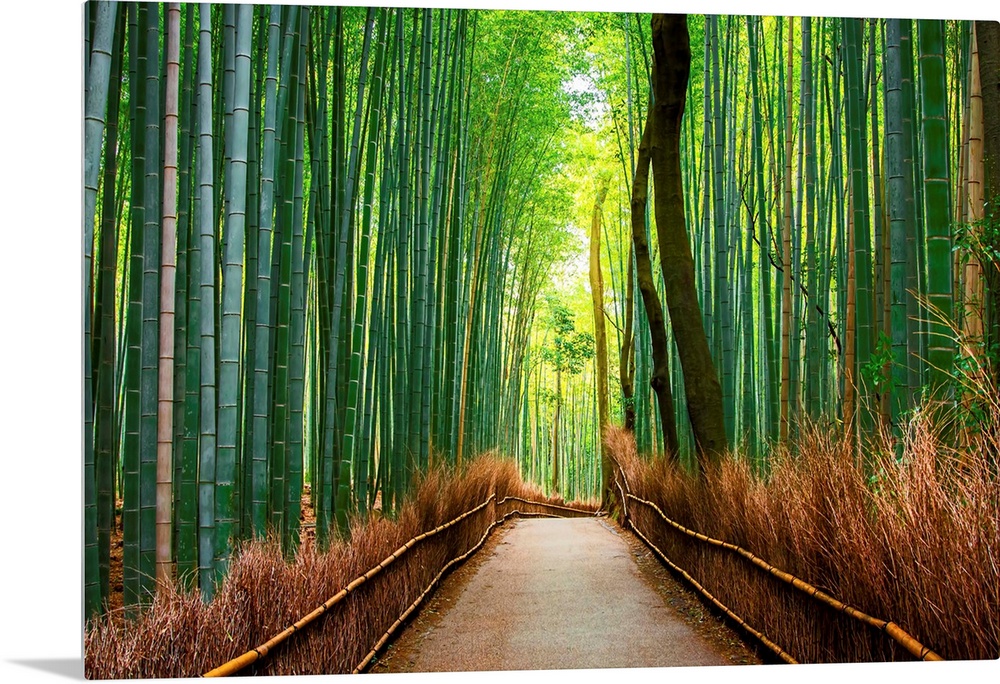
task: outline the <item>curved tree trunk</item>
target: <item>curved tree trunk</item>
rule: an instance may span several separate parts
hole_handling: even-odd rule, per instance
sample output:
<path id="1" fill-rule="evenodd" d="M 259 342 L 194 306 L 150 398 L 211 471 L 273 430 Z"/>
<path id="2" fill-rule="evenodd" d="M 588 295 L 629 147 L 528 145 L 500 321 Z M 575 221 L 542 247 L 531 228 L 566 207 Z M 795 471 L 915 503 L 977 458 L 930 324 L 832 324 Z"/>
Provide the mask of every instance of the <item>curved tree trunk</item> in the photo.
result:
<path id="1" fill-rule="evenodd" d="M 636 276 L 649 324 L 653 365 L 650 384 L 656 395 L 663 428 L 666 450 L 672 459 L 678 455 L 678 442 L 670 384 L 668 346 L 663 311 L 653 278 L 648 241 L 646 235 L 645 216 L 647 201 L 648 175 L 650 163 L 651 118 L 647 118 L 646 124 L 639 148 L 631 198 L 631 221 L 635 254 Z"/>
<path id="2" fill-rule="evenodd" d="M 714 366 L 702 322 L 696 293 L 694 265 L 685 223 L 680 156 L 681 125 L 690 70 L 691 51 L 685 15 L 653 15 L 652 20 L 654 102 L 649 116 L 651 163 L 655 187 L 655 211 L 666 300 L 682 366 L 687 404 L 700 466 L 704 469 L 707 462 L 718 458 L 727 448 L 721 388 Z"/>

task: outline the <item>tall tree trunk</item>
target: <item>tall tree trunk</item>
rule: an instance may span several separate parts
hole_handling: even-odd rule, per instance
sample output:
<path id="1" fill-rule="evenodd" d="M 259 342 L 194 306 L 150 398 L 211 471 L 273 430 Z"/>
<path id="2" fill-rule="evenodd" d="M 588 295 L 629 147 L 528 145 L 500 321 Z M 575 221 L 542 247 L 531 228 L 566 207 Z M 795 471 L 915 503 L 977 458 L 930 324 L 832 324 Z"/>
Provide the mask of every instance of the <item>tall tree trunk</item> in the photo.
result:
<path id="1" fill-rule="evenodd" d="M 781 361 L 779 441 L 783 443 L 787 441 L 789 433 L 789 398 L 791 365 L 790 364 L 790 335 L 792 324 L 791 264 L 792 199 L 792 167 L 793 147 L 792 124 L 792 79 L 790 73 L 786 80 L 785 139 L 785 159 L 783 184 L 784 190 L 784 209 L 782 239 L 782 265 L 783 269 L 782 288 Z M 788 22 L 787 65 L 790 72 L 792 66 L 794 23 Z"/>
<path id="2" fill-rule="evenodd" d="M 560 446 L 559 439 L 560 420 L 562 397 L 562 371 L 557 369 L 556 378 L 555 408 L 552 426 L 552 481 L 551 496 L 558 496 L 560 484 L 559 477 L 560 472 L 559 451 Z"/>
<path id="3" fill-rule="evenodd" d="M 590 240 L 590 278 L 593 306 L 597 378 L 597 401 L 600 442 L 598 446 L 601 452 L 602 474 L 602 500 L 607 501 L 606 497 L 609 493 L 611 466 L 603 446 L 605 427 L 609 419 L 608 396 L 608 379 L 607 336 L 604 315 L 603 293 L 604 287 L 600 259 L 601 220 L 602 208 L 608 189 L 608 180 L 605 178 L 599 181 L 592 217 Z"/>
<path id="4" fill-rule="evenodd" d="M 948 157 L 947 100 L 945 64 L 945 28 L 942 20 L 919 20 L 918 25 L 920 72 L 921 137 L 923 152 L 924 215 L 926 223 L 927 294 L 928 314 L 928 381 L 933 399 L 948 400 L 948 380 L 951 374 L 954 347 L 948 325 L 952 317 L 952 241 Z"/>
<path id="5" fill-rule="evenodd" d="M 174 351 L 175 285 L 176 276 L 177 165 L 180 28 L 180 5 L 172 2 L 167 8 L 166 47 L 167 64 L 164 121 L 163 198 L 162 206 L 160 283 L 159 355 L 156 501 L 156 578 L 161 587 L 167 585 L 172 578 L 173 553 L 172 542 L 173 465 Z"/>
<path id="6" fill-rule="evenodd" d="M 983 156 L 983 104 L 976 31 L 973 26 L 969 75 L 968 142 L 967 177 L 968 222 L 973 225 L 984 218 L 983 177 L 984 173 Z M 969 346 L 966 353 L 970 355 L 978 355 L 977 349 L 982 340 L 983 330 L 982 308 L 983 295 L 982 265 L 977 251 L 970 254 L 965 266 L 965 303 L 964 331 Z"/>
<path id="7" fill-rule="evenodd" d="M 890 405 L 890 420 L 898 449 L 902 448 L 903 416 L 911 406 L 910 367 L 914 362 L 910 355 L 910 329 L 913 324 L 909 319 L 909 310 L 914 304 L 914 293 L 908 287 L 909 272 L 915 270 L 916 258 L 912 237 L 916 230 L 913 200 L 912 154 L 910 138 L 903 126 L 910 105 L 903 93 L 903 63 L 902 50 L 910 45 L 902 42 L 903 26 L 900 19 L 887 20 L 884 60 L 885 86 L 885 126 L 886 180 L 888 221 L 887 238 L 890 243 L 891 263 L 891 331 L 893 354 L 892 374 L 894 390 Z"/>
<path id="8" fill-rule="evenodd" d="M 977 41 L 983 117 L 983 134 L 984 198 L 996 212 L 996 200 L 1000 195 L 1000 24 L 996 21 L 975 21 Z M 987 292 L 985 306 L 986 314 L 984 324 L 987 342 L 996 343 L 1000 338 L 1000 263 L 995 260 L 983 266 Z M 994 363 L 992 370 L 994 381 L 1000 381 L 1000 364 Z M 988 252 L 995 253 L 997 245 L 987 244 Z"/>
<path id="9" fill-rule="evenodd" d="M 688 410 L 700 465 L 703 469 L 708 461 L 717 459 L 727 449 L 721 388 L 712 360 L 698 305 L 693 260 L 685 225 L 680 157 L 681 125 L 690 70 L 691 53 L 685 15 L 654 15 L 652 19 L 653 67 L 653 87 L 655 100 L 650 109 L 651 137 L 651 163 L 655 187 L 655 211 L 666 300 L 682 366 Z"/>
<path id="10" fill-rule="evenodd" d="M 679 449 L 670 384 L 669 363 L 669 350 L 663 311 L 653 278 L 649 247 L 646 232 L 646 210 L 650 159 L 651 118 L 647 118 L 645 129 L 639 147 L 631 197 L 631 219 L 633 242 L 635 254 L 636 277 L 649 325 L 653 366 L 649 384 L 656 394 L 668 456 L 676 459 Z"/>
<path id="11" fill-rule="evenodd" d="M 874 347 L 874 319 L 870 233 L 870 217 L 868 197 L 868 145 L 866 131 L 866 104 L 861 64 L 863 35 L 861 20 L 845 18 L 842 22 L 845 56 L 845 102 L 849 188 L 852 209 L 855 305 L 855 358 L 851 369 L 858 401 L 855 407 L 861 433 L 867 434 L 872 426 L 871 400 L 872 392 L 864 376 L 858 369 L 865 368 L 870 361 Z"/>
<path id="12" fill-rule="evenodd" d="M 111 57 L 117 3 L 100 3 L 97 25 L 87 76 L 87 89 L 85 107 L 85 145 L 84 286 L 83 290 L 85 374 L 84 398 L 85 402 L 85 432 L 84 436 L 85 458 L 85 580 L 84 587 L 86 618 L 100 611 L 103 598 L 98 539 L 97 478 L 93 433 L 93 401 L 91 367 L 92 255 L 100 161 L 101 142 L 104 136 L 108 86 L 110 81 Z M 109 187 L 104 192 L 113 192 Z"/>
<path id="13" fill-rule="evenodd" d="M 856 382 L 856 318 L 857 314 L 856 303 L 857 292 L 856 283 L 856 261 L 854 248 L 853 213 L 849 211 L 847 235 L 847 281 L 845 327 L 844 381 L 843 398 L 843 420 L 847 441 L 851 442 L 854 438 L 857 397 Z"/>
<path id="14" fill-rule="evenodd" d="M 214 204 L 214 177 L 212 164 L 214 143 L 212 132 L 213 107 L 212 89 L 213 85 L 211 45 L 212 41 L 211 8 L 202 4 L 200 15 L 198 70 L 198 194 L 196 198 L 198 205 L 197 220 L 200 243 L 200 308 L 199 313 L 200 335 L 200 428 L 198 482 L 198 561 L 199 583 L 203 599 L 210 600 L 214 594 L 215 586 L 214 564 L 216 539 L 215 476 L 217 458 L 215 305 L 216 293 L 215 276 L 216 266 Z"/>
<path id="15" fill-rule="evenodd" d="M 634 431 L 636 418 L 634 398 L 635 356 L 635 347 L 633 329 L 634 286 L 634 248 L 630 248 L 627 270 L 625 297 L 625 326 L 619 360 L 620 380 L 622 392 L 623 414 L 623 427 L 630 432 Z"/>

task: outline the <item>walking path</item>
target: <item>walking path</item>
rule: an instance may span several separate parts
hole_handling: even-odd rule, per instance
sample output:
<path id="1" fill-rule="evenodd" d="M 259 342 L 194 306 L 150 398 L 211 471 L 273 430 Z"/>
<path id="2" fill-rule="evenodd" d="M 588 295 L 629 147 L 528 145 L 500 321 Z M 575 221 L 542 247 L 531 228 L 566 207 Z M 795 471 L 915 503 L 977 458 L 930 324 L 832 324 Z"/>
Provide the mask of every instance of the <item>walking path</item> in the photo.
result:
<path id="1" fill-rule="evenodd" d="M 434 605 L 439 614 L 432 624 L 413 624 L 394 647 L 388 671 L 428 672 L 705 665 L 724 665 L 733 663 L 731 641 L 720 647 L 697 632 L 652 586 L 633 558 L 633 551 L 618 529 L 598 518 L 522 519 L 511 525 L 454 598 L 447 598 L 447 584 L 442 588 L 445 598 Z M 749 655 L 736 661 L 753 662 L 754 656 Z"/>

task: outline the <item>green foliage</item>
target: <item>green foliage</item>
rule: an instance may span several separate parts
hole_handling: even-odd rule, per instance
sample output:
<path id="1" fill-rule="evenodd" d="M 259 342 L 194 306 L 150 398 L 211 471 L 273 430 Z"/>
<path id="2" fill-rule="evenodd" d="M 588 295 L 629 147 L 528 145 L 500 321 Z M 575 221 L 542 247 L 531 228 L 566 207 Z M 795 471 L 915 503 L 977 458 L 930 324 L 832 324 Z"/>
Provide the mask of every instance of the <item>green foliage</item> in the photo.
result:
<path id="1" fill-rule="evenodd" d="M 959 222 L 954 225 L 954 236 L 953 251 L 959 255 L 960 263 L 966 264 L 974 257 L 980 261 L 985 267 L 1000 265 L 1000 212 L 997 207 L 1000 202 L 1000 195 L 991 201 L 984 201 L 984 217 L 972 222 Z"/>
<path id="2" fill-rule="evenodd" d="M 953 378 L 958 424 L 962 429 L 972 434 L 977 434 L 993 427 L 995 397 L 988 396 L 989 384 L 983 374 L 983 368 L 996 368 L 1000 361 L 1000 343 L 996 342 L 990 343 L 984 340 L 979 340 L 969 348 L 967 352 L 960 351 L 956 356 L 954 363 L 955 374 Z"/>
<path id="3" fill-rule="evenodd" d="M 594 356 L 594 336 L 588 332 L 577 331 L 575 327 L 575 317 L 569 308 L 551 296 L 546 296 L 548 311 L 546 322 L 554 334 L 551 343 L 542 349 L 542 357 L 556 372 L 577 375 L 583 370 L 585 362 Z"/>
<path id="4" fill-rule="evenodd" d="M 875 347 L 867 363 L 861 366 L 860 372 L 866 386 L 872 388 L 877 397 L 892 392 L 894 388 L 894 382 L 892 374 L 889 370 L 893 361 L 892 339 L 880 331 Z"/>

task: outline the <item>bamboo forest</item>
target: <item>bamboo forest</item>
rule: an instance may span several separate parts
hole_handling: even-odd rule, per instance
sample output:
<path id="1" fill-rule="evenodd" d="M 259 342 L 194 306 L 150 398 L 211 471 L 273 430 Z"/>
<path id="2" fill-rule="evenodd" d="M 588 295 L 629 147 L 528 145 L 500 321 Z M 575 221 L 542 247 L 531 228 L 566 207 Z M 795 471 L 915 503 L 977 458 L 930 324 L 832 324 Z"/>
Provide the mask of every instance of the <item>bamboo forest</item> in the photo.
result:
<path id="1" fill-rule="evenodd" d="M 513 534 L 533 516 L 595 517 L 630 537 L 709 612 L 741 635 L 759 663 L 1000 658 L 1000 480 L 1000 24 L 994 21 L 231 4 L 164 4 L 99 0 L 83 5 L 83 570 L 86 673 L 97 678 L 199 676 L 245 652 L 257 675 L 380 671 L 385 643 L 439 578 L 512 515 Z M 816 608 L 816 593 L 848 609 Z M 412 546 L 413 560 L 387 567 Z"/>

